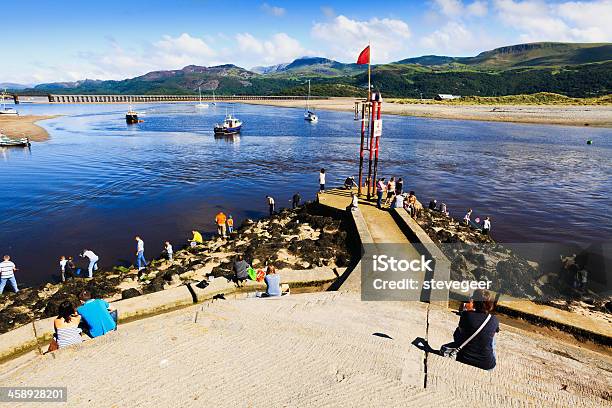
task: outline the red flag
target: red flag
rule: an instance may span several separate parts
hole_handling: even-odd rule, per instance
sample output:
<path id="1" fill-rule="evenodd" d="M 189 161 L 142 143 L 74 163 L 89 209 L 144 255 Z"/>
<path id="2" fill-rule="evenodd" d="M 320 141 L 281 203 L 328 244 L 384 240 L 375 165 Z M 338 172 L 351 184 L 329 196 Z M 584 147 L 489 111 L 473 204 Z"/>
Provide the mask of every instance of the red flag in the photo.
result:
<path id="1" fill-rule="evenodd" d="M 369 64 L 370 62 L 370 46 L 368 45 L 359 55 L 358 59 L 357 60 L 357 64 Z"/>

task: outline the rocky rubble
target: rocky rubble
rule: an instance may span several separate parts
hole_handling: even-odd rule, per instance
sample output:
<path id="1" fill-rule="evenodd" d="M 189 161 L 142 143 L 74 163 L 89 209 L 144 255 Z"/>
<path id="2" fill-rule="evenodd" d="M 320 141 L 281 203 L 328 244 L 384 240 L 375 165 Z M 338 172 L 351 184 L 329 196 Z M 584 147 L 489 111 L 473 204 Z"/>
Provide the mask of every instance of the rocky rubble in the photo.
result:
<path id="1" fill-rule="evenodd" d="M 170 288 L 189 282 L 198 282 L 210 276 L 233 279 L 232 261 L 236 255 L 243 254 L 246 260 L 256 268 L 272 264 L 279 270 L 303 270 L 322 266 L 334 269 L 341 269 L 347 267 L 351 259 L 346 227 L 341 220 L 318 214 L 319 208 L 316 204 L 310 203 L 295 210 L 283 210 L 269 218 L 256 221 L 248 220 L 227 239 L 217 237 L 195 247 L 187 247 L 175 252 L 173 263 L 161 258 L 153 261 L 139 278 L 136 268 L 116 267 L 112 270 L 96 272 L 91 280 L 78 278 L 63 284 L 45 284 L 35 288 L 23 288 L 16 294 L 6 291 L 4 296 L 0 296 L 0 334 L 39 318 L 56 316 L 58 304 L 67 299 L 77 304 L 78 294 L 83 290 L 89 290 L 94 296 L 112 300 L 125 299 Z"/>
<path id="2" fill-rule="evenodd" d="M 519 298 L 528 299 L 564 309 L 586 314 L 595 314 L 612 322 L 612 312 L 610 308 L 612 297 L 597 293 L 589 289 L 579 290 L 573 287 L 573 275 L 563 268 L 560 260 L 558 268 L 551 270 L 549 265 L 544 271 L 541 266 L 522 257 L 495 241 L 488 235 L 483 235 L 480 230 L 464 224 L 437 211 L 424 209 L 416 220 L 434 242 L 438 243 L 440 248 L 451 262 L 451 280 L 491 280 L 491 290 Z"/>

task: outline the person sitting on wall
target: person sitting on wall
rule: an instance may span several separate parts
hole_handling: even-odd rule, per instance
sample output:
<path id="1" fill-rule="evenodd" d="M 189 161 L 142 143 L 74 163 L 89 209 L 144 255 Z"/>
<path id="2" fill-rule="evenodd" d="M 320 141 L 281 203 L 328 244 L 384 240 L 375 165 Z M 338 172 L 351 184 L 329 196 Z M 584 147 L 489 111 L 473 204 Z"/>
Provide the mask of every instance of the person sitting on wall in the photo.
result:
<path id="1" fill-rule="evenodd" d="M 86 325 L 86 332 L 93 338 L 101 336 L 111 331 L 116 330 L 117 324 L 117 311 L 111 311 L 109 304 L 105 301 L 101 299 L 92 299 L 91 293 L 87 291 L 82 291 L 79 297 L 82 305 L 77 310 L 78 314 L 82 317 Z"/>
<path id="2" fill-rule="evenodd" d="M 352 211 L 358 209 L 358 198 L 357 194 L 353 192 L 352 194 L 351 192 L 351 202 L 347 208 L 347 211 Z"/>
<path id="3" fill-rule="evenodd" d="M 276 269 L 272 264 L 267 267 L 266 275 L 264 280 L 267 288 L 265 293 L 261 293 L 261 297 L 274 297 L 281 296 L 282 292 L 281 291 L 281 280 L 280 275 L 276 273 Z"/>
<path id="4" fill-rule="evenodd" d="M 479 289 L 474 292 L 472 297 L 473 307 L 473 311 L 466 311 L 462 312 L 457 329 L 455 330 L 453 342 L 443 346 L 440 351 L 445 354 L 447 350 L 453 349 L 456 350 L 456 360 L 463 363 L 486 370 L 493 370 L 496 365 L 496 345 L 495 336 L 499 331 L 499 322 L 496 316 L 493 315 L 494 307 L 494 301 L 490 291 Z"/>
<path id="5" fill-rule="evenodd" d="M 61 303 L 58 310 L 58 315 L 54 322 L 54 329 L 55 333 L 47 351 L 52 351 L 72 345 L 82 343 L 83 340 L 81 336 L 82 330 L 79 326 L 81 322 L 81 316 L 76 311 L 73 304 L 67 300 Z"/>

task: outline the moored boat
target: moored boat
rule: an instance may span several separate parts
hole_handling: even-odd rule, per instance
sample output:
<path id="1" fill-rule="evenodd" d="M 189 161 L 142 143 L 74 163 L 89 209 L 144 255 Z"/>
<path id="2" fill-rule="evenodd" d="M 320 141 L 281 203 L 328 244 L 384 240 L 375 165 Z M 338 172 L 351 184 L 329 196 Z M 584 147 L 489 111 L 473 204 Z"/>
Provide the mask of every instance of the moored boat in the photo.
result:
<path id="1" fill-rule="evenodd" d="M 222 124 L 215 124 L 214 129 L 214 134 L 235 134 L 240 132 L 242 125 L 242 121 L 234 117 L 230 114 L 227 114 Z"/>
<path id="2" fill-rule="evenodd" d="M 202 88 L 198 87 L 199 95 L 199 103 L 195 105 L 195 107 L 200 109 L 204 108 L 208 108 L 210 106 L 207 104 L 202 102 L 201 89 Z"/>
<path id="3" fill-rule="evenodd" d="M 131 104 L 130 104 L 128 108 L 128 110 L 125 116 L 126 122 L 128 124 L 135 124 L 140 122 L 138 116 L 138 112 L 136 112 L 133 108 Z"/>
<path id="4" fill-rule="evenodd" d="M 313 122 L 313 123 L 318 121 L 318 118 L 316 114 L 311 110 L 309 105 L 310 93 L 310 80 L 308 80 L 308 87 L 307 106 L 306 111 L 304 114 L 304 118 L 306 121 Z"/>
<path id="5" fill-rule="evenodd" d="M 7 108 L 6 105 L 6 89 L 5 89 L 1 96 L 2 100 L 2 106 L 0 109 L 0 115 L 13 115 L 17 116 L 18 115 L 18 111 L 16 109 L 12 108 Z"/>
<path id="6" fill-rule="evenodd" d="M 0 133 L 0 147 L 29 147 L 31 144 L 29 138 L 26 137 L 18 139 L 12 139 Z"/>

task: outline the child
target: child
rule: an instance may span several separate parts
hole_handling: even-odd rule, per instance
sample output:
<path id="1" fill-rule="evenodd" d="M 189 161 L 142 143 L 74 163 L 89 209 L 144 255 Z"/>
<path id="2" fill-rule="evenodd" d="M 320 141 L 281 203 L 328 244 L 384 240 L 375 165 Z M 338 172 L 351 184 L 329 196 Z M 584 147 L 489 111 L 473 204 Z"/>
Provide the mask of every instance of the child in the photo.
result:
<path id="1" fill-rule="evenodd" d="M 165 243 L 165 250 L 167 254 L 168 260 L 171 261 L 173 260 L 173 248 L 171 244 L 167 241 Z"/>
<path id="2" fill-rule="evenodd" d="M 59 261 L 60 271 L 61 282 L 65 282 L 65 276 L 67 260 L 65 256 L 61 256 Z"/>
<path id="3" fill-rule="evenodd" d="M 227 228 L 228 234 L 229 234 L 233 233 L 234 227 L 234 223 L 232 215 L 229 215 L 228 219 L 227 220 Z"/>

